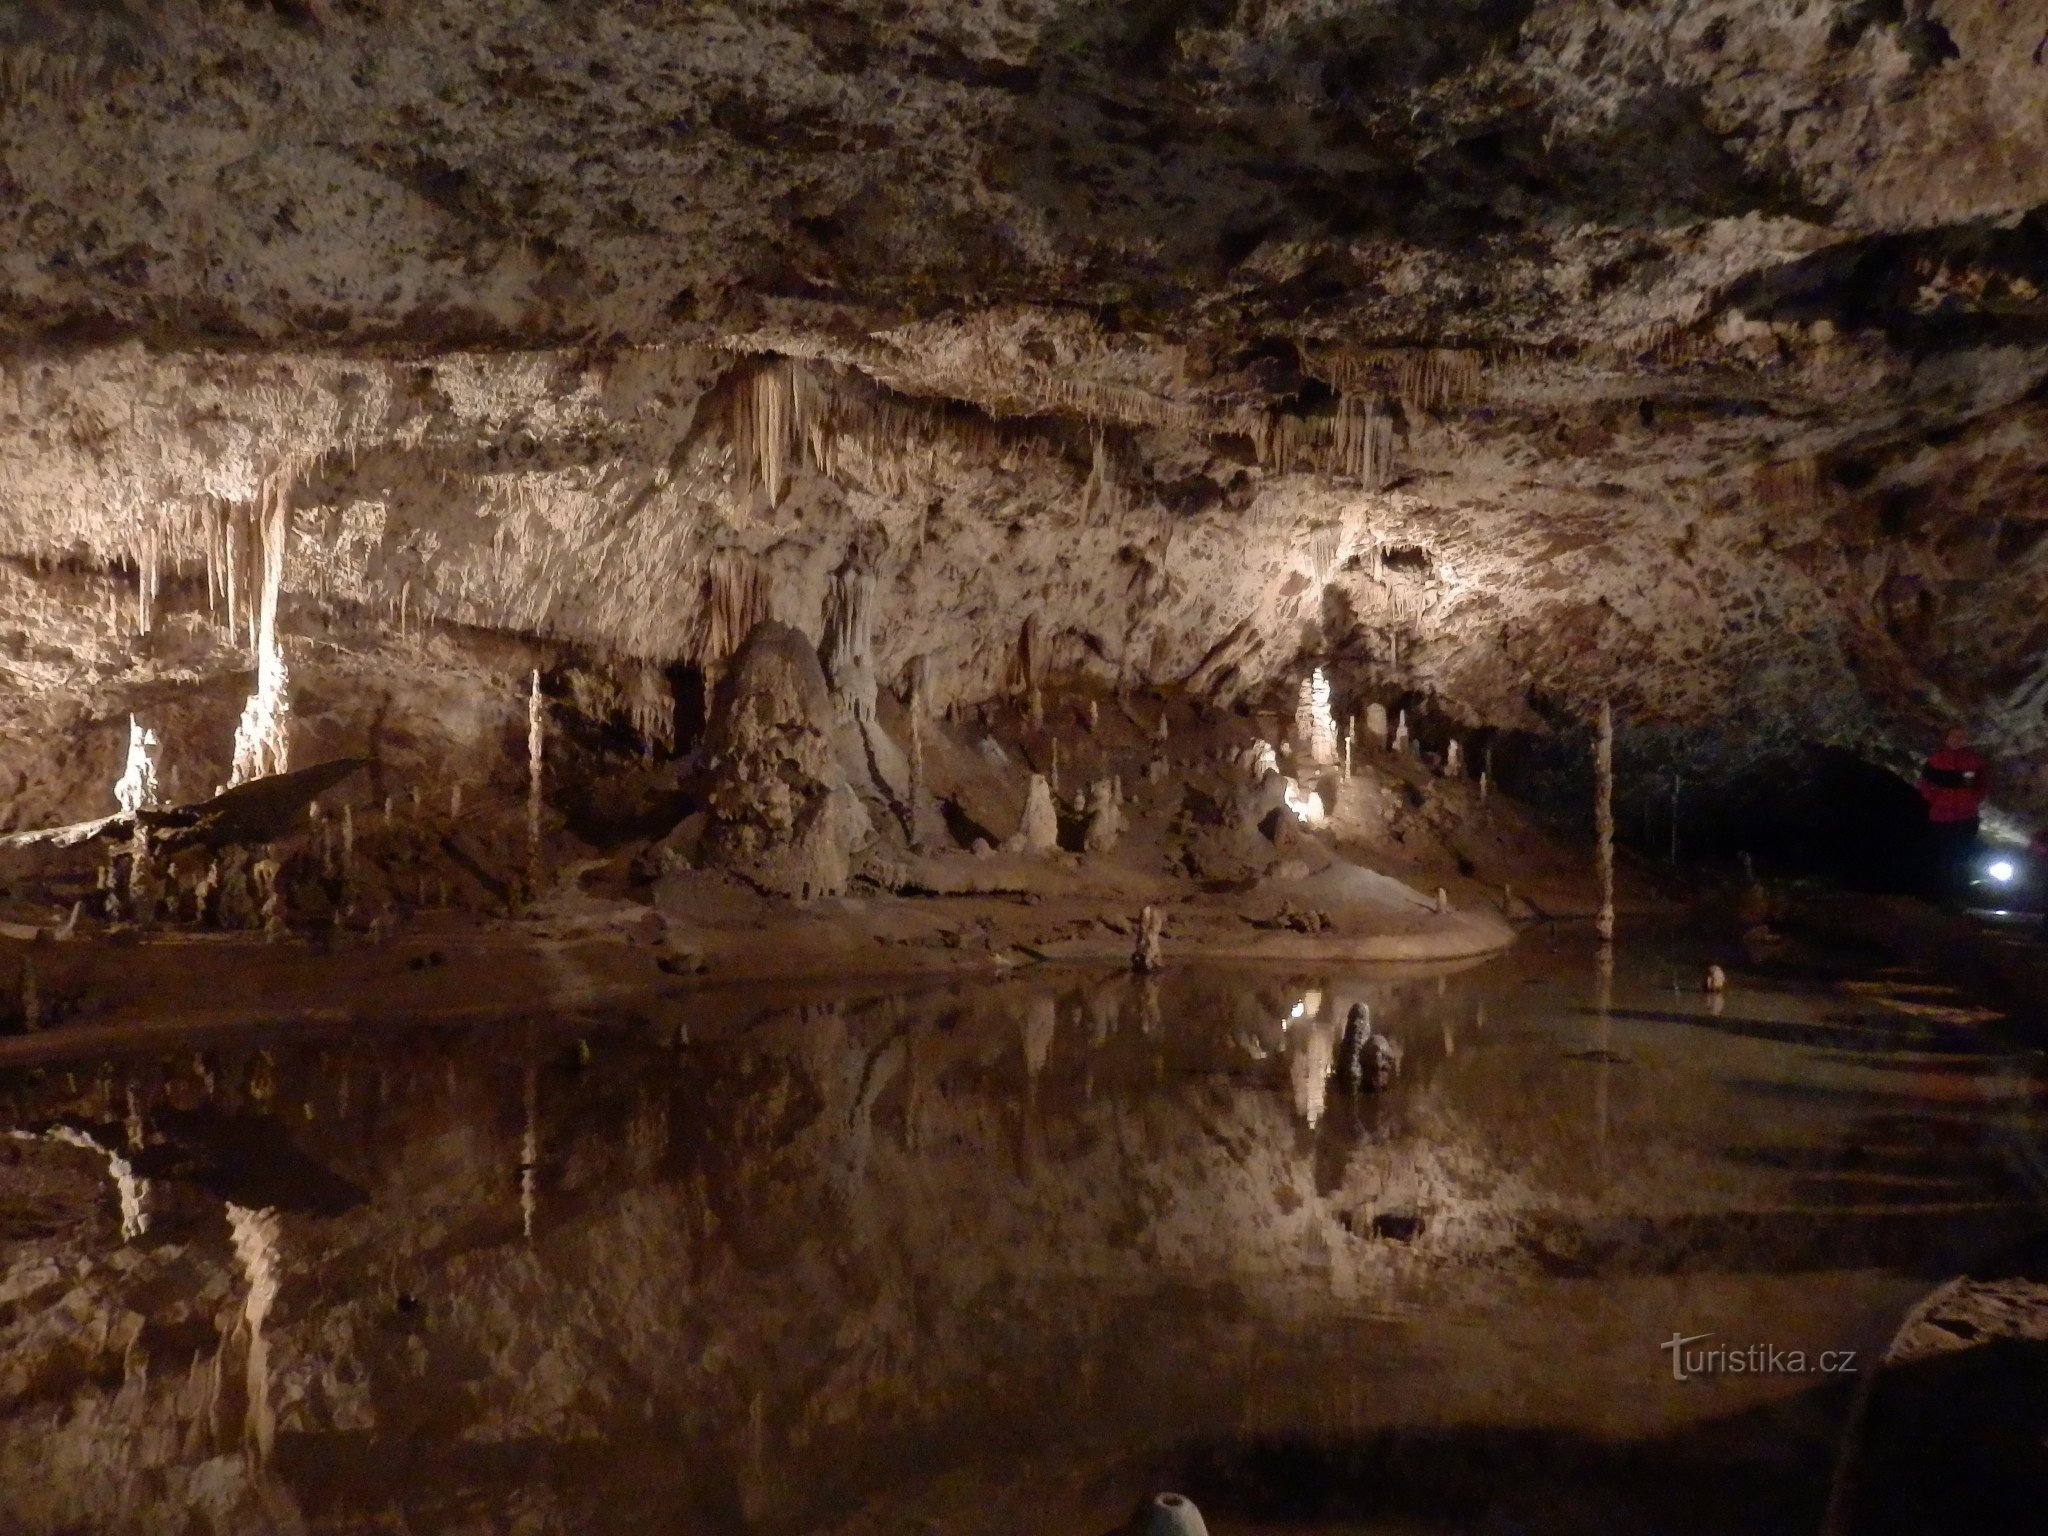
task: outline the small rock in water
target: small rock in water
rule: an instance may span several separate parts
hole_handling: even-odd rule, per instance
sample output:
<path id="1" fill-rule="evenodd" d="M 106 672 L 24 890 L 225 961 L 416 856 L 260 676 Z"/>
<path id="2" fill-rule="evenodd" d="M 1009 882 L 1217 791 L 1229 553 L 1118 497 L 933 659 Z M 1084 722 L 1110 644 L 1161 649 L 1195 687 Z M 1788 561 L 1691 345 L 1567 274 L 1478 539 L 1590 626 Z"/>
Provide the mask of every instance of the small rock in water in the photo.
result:
<path id="1" fill-rule="evenodd" d="M 1131 1536 L 1208 1536 L 1206 1524 L 1195 1504 L 1183 1495 L 1162 1491 L 1143 1502 L 1126 1527 Z"/>

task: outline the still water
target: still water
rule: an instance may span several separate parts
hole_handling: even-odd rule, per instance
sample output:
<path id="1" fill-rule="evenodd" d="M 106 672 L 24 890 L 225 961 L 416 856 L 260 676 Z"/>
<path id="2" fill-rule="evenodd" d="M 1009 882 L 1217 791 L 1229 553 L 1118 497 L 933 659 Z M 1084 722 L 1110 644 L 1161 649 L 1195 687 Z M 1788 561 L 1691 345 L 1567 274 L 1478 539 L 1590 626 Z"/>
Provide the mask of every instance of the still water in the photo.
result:
<path id="1" fill-rule="evenodd" d="M 1856 1379 L 1911 1302 L 1942 1276 L 2042 1225 L 2041 1111 L 2032 1067 L 1967 1003 L 1903 976 L 1740 978 L 1722 1001 L 1700 992 L 1696 956 L 1627 946 L 1610 969 L 1588 948 L 1540 946 L 1455 974 L 1174 972 L 1156 981 L 1050 970 L 896 994 L 698 994 L 628 1014 L 346 1038 L 184 1042 L 0 1074 L 0 1532 L 1106 1532 L 1156 1486 L 1195 1495 L 1215 1531 L 1812 1531 Z M 1335 1068 L 1353 1004 L 1403 1047 L 1403 1075 L 1383 1093 L 1353 1093 Z M 1771 1368 L 1676 1381 L 1669 1339 L 1696 1335 Z"/>

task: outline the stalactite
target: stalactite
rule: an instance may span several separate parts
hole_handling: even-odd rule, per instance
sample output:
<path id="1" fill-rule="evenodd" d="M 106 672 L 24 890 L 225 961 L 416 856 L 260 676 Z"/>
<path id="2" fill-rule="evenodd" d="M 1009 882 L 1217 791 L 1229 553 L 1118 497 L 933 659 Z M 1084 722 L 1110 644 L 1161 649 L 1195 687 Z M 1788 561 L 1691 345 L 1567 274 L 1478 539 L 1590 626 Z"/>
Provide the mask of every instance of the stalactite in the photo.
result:
<path id="1" fill-rule="evenodd" d="M 1340 524 L 1328 523 L 1311 530 L 1308 541 L 1313 576 L 1318 589 L 1327 586 L 1332 579 L 1341 557 L 1344 530 Z"/>
<path id="2" fill-rule="evenodd" d="M 767 597 L 758 562 L 743 550 L 718 550 L 709 557 L 692 648 L 694 660 L 704 672 L 707 695 L 715 690 L 717 678 L 724 664 L 755 625 L 767 616 Z"/>
<path id="3" fill-rule="evenodd" d="M 1473 349 L 1405 348 L 1401 349 L 1331 349 L 1305 357 L 1310 371 L 1344 393 L 1362 393 L 1387 386 L 1410 414 L 1448 408 L 1478 395 L 1489 356 Z"/>
<path id="4" fill-rule="evenodd" d="M 873 666 L 874 607 L 877 577 L 867 554 L 856 550 L 835 571 L 830 585 L 820 659 L 838 709 L 849 722 L 865 726 L 875 724 L 877 687 Z"/>
<path id="5" fill-rule="evenodd" d="M 1018 639 L 1012 651 L 1005 681 L 1007 690 L 1014 696 L 1029 702 L 1031 693 L 1040 684 L 1042 663 L 1037 635 L 1037 614 L 1027 614 L 1020 626 Z"/>

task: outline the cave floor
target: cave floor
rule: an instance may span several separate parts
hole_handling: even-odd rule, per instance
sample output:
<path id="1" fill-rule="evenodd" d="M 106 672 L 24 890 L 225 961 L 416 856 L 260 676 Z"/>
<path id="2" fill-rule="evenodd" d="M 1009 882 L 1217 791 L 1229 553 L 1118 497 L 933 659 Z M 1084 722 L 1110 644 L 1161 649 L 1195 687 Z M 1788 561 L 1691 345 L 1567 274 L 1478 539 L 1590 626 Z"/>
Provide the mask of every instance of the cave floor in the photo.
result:
<path id="1" fill-rule="evenodd" d="M 1566 930 L 1486 961 L 1398 972 L 1320 963 L 1127 971 L 1046 966 L 947 979 L 737 986 L 429 1028 L 296 1030 L 167 1043 L 147 1034 L 0 1075 L 0 1490 L 15 1530 L 1104 1532 L 1153 1487 L 1180 1487 L 1222 1531 L 1808 1531 L 1817 1528 L 1857 1387 L 1916 1298 L 2044 1225 L 2039 1068 L 1973 1000 L 1903 969 L 1737 971 L 1720 999 L 1699 989 L 1707 951 L 1688 937 L 1626 938 L 1611 969 Z M 1348 1091 L 1340 1068 L 1342 1021 L 1357 1003 L 1404 1048 L 1401 1078 L 1379 1095 Z"/>

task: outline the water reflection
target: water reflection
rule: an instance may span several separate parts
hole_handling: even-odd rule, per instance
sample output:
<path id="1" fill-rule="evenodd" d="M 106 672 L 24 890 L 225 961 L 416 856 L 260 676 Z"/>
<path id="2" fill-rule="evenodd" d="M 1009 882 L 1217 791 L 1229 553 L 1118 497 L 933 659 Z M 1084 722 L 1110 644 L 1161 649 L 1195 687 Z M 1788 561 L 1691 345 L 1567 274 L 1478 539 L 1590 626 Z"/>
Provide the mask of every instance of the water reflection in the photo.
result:
<path id="1" fill-rule="evenodd" d="M 1897 1121 L 1900 1058 L 1926 1039 L 1859 1034 L 1826 997 L 1744 996 L 1775 1031 L 1732 1030 L 1640 974 L 1567 951 L 1437 977 L 1046 973 L 925 990 L 789 1000 L 701 995 L 638 1014 L 430 1034 L 267 1044 L 17 1073 L 0 1081 L 0 1120 L 18 1151 L 0 1213 L 0 1479 L 22 1530 L 796 1531 L 841 1521 L 968 1530 L 1107 1529 L 1145 1487 L 1263 1436 L 1368 1437 L 1453 1421 L 1576 1434 L 1676 1433 L 1705 1399 L 1671 1400 L 1653 1350 L 1681 1307 L 1694 1328 L 1769 1322 L 1790 1343 L 1852 1331 L 1925 1270 L 2027 1218 L 2004 1141 L 2032 1106 L 2022 1091 L 1944 1105 L 1976 1153 L 1922 1157 Z M 1401 1076 L 1374 1094 L 1350 1061 L 1368 1035 L 1400 1048 Z M 1915 1169 L 1874 1215 L 1867 1166 Z M 1682 1295 L 1621 1281 L 1683 1275 Z M 1763 1411 L 1764 1389 L 1713 1410 Z"/>

